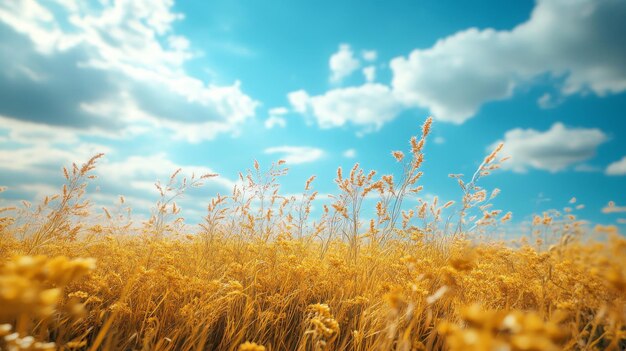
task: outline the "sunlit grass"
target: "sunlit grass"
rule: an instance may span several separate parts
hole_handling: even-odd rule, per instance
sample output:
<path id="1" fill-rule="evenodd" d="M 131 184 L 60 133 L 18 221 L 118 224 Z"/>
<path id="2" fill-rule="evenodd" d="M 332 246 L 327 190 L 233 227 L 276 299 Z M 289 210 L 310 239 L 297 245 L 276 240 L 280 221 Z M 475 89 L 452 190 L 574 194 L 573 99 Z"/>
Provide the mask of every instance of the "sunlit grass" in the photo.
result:
<path id="1" fill-rule="evenodd" d="M 59 194 L 45 198 L 42 204 L 0 210 L 0 348 L 9 350 L 96 349 L 195 350 L 577 350 L 625 349 L 626 345 L 626 242 L 613 227 L 598 227 L 595 239 L 589 239 L 581 222 L 571 213 L 560 215 L 546 213 L 535 217 L 533 237 L 512 243 L 481 239 L 484 232 L 510 220 L 512 215 L 493 208 L 490 201 L 499 191 L 480 188 L 479 179 L 498 169 L 502 159 L 499 147 L 486 157 L 470 180 L 453 174 L 463 192 L 460 202 L 419 201 L 413 208 L 404 200 L 422 193 L 420 168 L 425 159 L 423 150 L 430 128 L 430 119 L 423 126 L 421 136 L 411 139 L 410 150 L 391 153 L 401 168 L 400 176 L 382 175 L 355 166 L 349 171 L 337 170 L 338 192 L 323 206 L 319 218 L 312 218 L 312 207 L 317 197 L 313 177 L 305 183 L 302 196 L 281 196 L 278 181 L 287 172 L 282 161 L 265 170 L 258 164 L 242 175 L 232 193 L 208 201 L 207 214 L 199 230 L 189 233 L 175 201 L 186 191 L 217 175 L 209 174 L 183 179 L 177 170 L 167 182 L 157 184 L 160 197 L 148 222 L 135 226 L 121 214 L 105 209 L 103 219 L 97 219 L 84 189 L 101 155 L 64 171 L 67 183 Z"/>

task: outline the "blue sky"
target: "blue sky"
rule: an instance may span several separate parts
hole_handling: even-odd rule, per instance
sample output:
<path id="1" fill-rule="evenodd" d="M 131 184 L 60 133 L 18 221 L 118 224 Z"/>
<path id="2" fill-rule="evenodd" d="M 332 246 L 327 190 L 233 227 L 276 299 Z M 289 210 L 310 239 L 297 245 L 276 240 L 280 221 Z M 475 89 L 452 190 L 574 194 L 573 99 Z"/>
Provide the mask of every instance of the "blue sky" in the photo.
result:
<path id="1" fill-rule="evenodd" d="M 0 184 L 9 188 L 0 201 L 34 200 L 54 191 L 62 182 L 61 166 L 83 161 L 96 152 L 106 152 L 92 196 L 98 205 L 110 206 L 119 195 L 125 195 L 138 213 L 145 213 L 157 195 L 152 184 L 181 166 L 184 173 L 211 171 L 222 175 L 202 190 L 188 195 L 182 205 L 191 221 L 200 218 L 212 194 L 229 192 L 239 172 L 249 168 L 255 158 L 264 166 L 280 158 L 287 159 L 291 174 L 280 181 L 286 193 L 300 192 L 307 177 L 317 174 L 316 188 L 322 193 L 333 193 L 336 166 L 350 167 L 355 162 L 385 174 L 399 171 L 389 151 L 404 148 L 428 115 L 436 120 L 426 151 L 424 195 L 438 195 L 445 200 L 460 200 L 461 194 L 448 173 L 472 174 L 490 148 L 504 140 L 504 153 L 512 157 L 503 169 L 485 180 L 484 186 L 502 189 L 496 206 L 513 213 L 516 222 L 527 220 L 532 213 L 567 206 L 572 196 L 586 206 L 577 213 L 591 222 L 624 226 L 625 212 L 602 213 L 609 200 L 626 207 L 626 44 L 626 2 L 622 0 L 451 1 L 271 1 L 199 1 L 141 0 L 74 2 L 69 0 L 32 1 L 0 1 Z"/>

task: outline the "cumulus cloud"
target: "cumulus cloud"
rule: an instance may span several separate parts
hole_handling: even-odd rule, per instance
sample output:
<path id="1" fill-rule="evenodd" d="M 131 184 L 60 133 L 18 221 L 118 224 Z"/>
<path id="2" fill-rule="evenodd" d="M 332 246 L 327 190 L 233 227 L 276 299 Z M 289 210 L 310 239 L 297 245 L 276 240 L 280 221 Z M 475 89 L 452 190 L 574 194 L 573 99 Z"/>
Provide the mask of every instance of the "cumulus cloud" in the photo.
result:
<path id="1" fill-rule="evenodd" d="M 15 149 L 9 148 L 4 148 L 0 149 L 0 168 L 8 177 L 12 174 L 22 174 L 26 173 L 41 174 L 49 174 L 54 171 L 60 172 L 63 166 L 71 165 L 74 162 L 86 161 L 92 156 L 101 152 L 109 152 L 111 148 L 99 144 L 82 142 L 69 144 L 64 147 L 53 147 L 43 144 L 35 144 L 25 147 Z M 21 176 L 20 179 L 13 179 L 13 181 L 20 181 L 25 179 Z M 11 179 L 5 179 L 6 182 Z"/>
<path id="2" fill-rule="evenodd" d="M 330 81 L 334 83 L 339 83 L 345 78 L 349 76 L 360 67 L 360 63 L 358 59 L 354 57 L 354 53 L 351 48 L 349 44 L 341 44 L 338 51 L 332 55 L 329 60 L 329 65 L 331 73 Z"/>
<path id="3" fill-rule="evenodd" d="M 288 99 L 294 111 L 303 114 L 305 114 L 307 111 L 310 95 L 304 90 L 300 90 L 292 92 L 287 94 Z"/>
<path id="4" fill-rule="evenodd" d="M 173 0 L 144 1 L 129 0 L 106 3 L 101 6 L 73 5 L 68 1 L 60 8 L 48 3 L 33 1 L 2 2 L 0 9 L 0 114 L 14 119 L 75 128 L 85 131 L 107 131 L 114 135 L 140 124 L 156 128 L 165 128 L 174 133 L 175 137 L 194 142 L 212 138 L 219 133 L 233 132 L 245 121 L 254 116 L 257 102 L 242 92 L 239 81 L 227 87 L 208 84 L 186 73 L 182 65 L 193 57 L 188 39 L 173 33 L 172 24 L 184 17 L 172 11 Z"/>
<path id="5" fill-rule="evenodd" d="M 357 126 L 364 127 L 368 130 L 377 129 L 387 122 L 393 119 L 402 109 L 402 105 L 386 85 L 373 83 L 367 83 L 360 86 L 333 89 L 322 95 L 307 97 L 304 106 L 293 106 L 296 110 L 300 108 L 311 113 L 321 128 L 328 128 L 344 126 L 348 122 Z"/>
<path id="6" fill-rule="evenodd" d="M 264 124 L 267 129 L 271 129 L 277 126 L 282 128 L 286 127 L 287 121 L 283 116 L 289 112 L 287 108 L 283 107 L 276 107 L 278 108 L 273 108 L 269 110 L 269 117 L 265 120 Z"/>
<path id="7" fill-rule="evenodd" d="M 538 0 L 529 20 L 508 31 L 470 28 L 440 40 L 431 48 L 414 50 L 406 57 L 397 57 L 390 62 L 393 75 L 392 85 L 395 92 L 408 104 L 427 108 L 440 120 L 456 123 L 461 123 L 475 115 L 481 106 L 486 102 L 510 98 L 518 86 L 546 73 L 562 81 L 559 92 L 564 96 L 588 92 L 601 96 L 626 91 L 626 46 L 622 45 L 623 35 L 626 31 L 626 2 L 619 0 Z M 538 102 L 545 107 L 549 106 L 553 98 L 546 96 Z"/>
<path id="8" fill-rule="evenodd" d="M 72 165 L 70 163 L 83 161 L 98 153 L 108 153 L 112 150 L 109 146 L 94 142 L 81 140 L 72 129 L 26 121 L 22 121 L 0 116 L 0 172 L 6 177 L 17 174 L 21 174 L 18 180 L 24 180 L 23 175 L 27 173 L 38 174 L 48 174 L 52 172 L 60 172 L 62 166 Z"/>
<path id="9" fill-rule="evenodd" d="M 368 83 L 370 83 L 374 81 L 376 76 L 376 67 L 374 66 L 368 66 L 364 68 L 363 68 L 362 72 L 363 72 L 365 79 Z"/>
<path id="10" fill-rule="evenodd" d="M 65 144 L 74 144 L 78 143 L 80 139 L 72 129 L 49 125 L 28 121 L 23 121 L 17 120 L 0 115 L 0 144 L 9 142 L 26 145 L 33 144 L 42 145 L 48 145 L 52 143 Z"/>
<path id="11" fill-rule="evenodd" d="M 280 154 L 280 159 L 281 159 L 287 162 L 287 164 L 297 164 L 310 163 L 318 160 L 324 156 L 324 151 L 321 149 L 313 147 L 299 146 L 280 146 L 274 147 L 267 148 L 263 151 L 267 154 Z"/>
<path id="12" fill-rule="evenodd" d="M 503 139 L 492 145 L 487 149 L 491 150 L 499 143 L 504 141 L 504 147 L 501 154 L 511 156 L 511 159 L 504 163 L 503 168 L 512 170 L 516 172 L 525 172 L 531 169 L 545 170 L 551 172 L 556 172 L 564 170 L 570 166 L 587 160 L 595 156 L 597 147 L 608 140 L 607 135 L 599 129 L 589 128 L 570 128 L 560 123 L 555 123 L 548 131 L 542 131 L 517 128 L 506 132 Z"/>
<path id="13" fill-rule="evenodd" d="M 620 160 L 616 161 L 612 163 L 607 167 L 605 172 L 607 175 L 616 176 L 626 175 L 626 156 L 625 156 Z"/>
<path id="14" fill-rule="evenodd" d="M 239 81 L 222 87 L 199 79 L 185 71 L 184 65 L 196 55 L 188 39 L 175 33 L 172 26 L 184 16 L 173 11 L 173 0 L 146 1 L 134 0 L 94 3 L 80 3 L 69 1 L 28 1 L 0 2 L 0 184 L 9 186 L 11 199 L 32 199 L 59 187 L 63 180 L 61 167 L 83 162 L 98 152 L 106 153 L 95 170 L 100 176 L 88 194 L 101 204 L 122 194 L 146 211 L 155 198 L 154 182 L 158 179 L 166 180 L 175 169 L 183 167 L 185 174 L 210 172 L 211 168 L 178 163 L 165 154 L 129 156 L 130 149 L 121 150 L 114 146 L 119 139 L 139 135 L 158 140 L 162 137 L 197 142 L 213 138 L 222 133 L 236 133 L 241 125 L 254 116 L 258 103 L 243 92 Z M 205 188 L 193 191 L 207 199 L 217 191 L 228 192 L 234 183 L 225 176 L 210 180 Z M 198 196 L 190 206 L 201 212 L 203 203 Z"/>
<path id="15" fill-rule="evenodd" d="M 284 118 L 276 116 L 270 116 L 269 118 L 265 120 L 264 124 L 266 128 L 267 129 L 271 129 L 277 126 L 281 128 L 287 127 L 286 126 L 286 121 Z"/>
<path id="16" fill-rule="evenodd" d="M 392 100 L 386 105 L 400 106 L 404 109 L 415 108 L 426 108 L 439 120 L 459 124 L 474 116 L 484 103 L 512 98 L 518 87 L 531 85 L 539 77 L 550 76 L 557 92 L 543 94 L 536 103 L 542 108 L 555 107 L 571 95 L 592 93 L 600 96 L 624 92 L 626 88 L 626 46 L 622 45 L 623 35 L 626 31 L 626 2 L 619 0 L 538 0 L 529 19 L 509 30 L 502 30 L 469 28 L 439 40 L 431 47 L 413 50 L 409 55 L 396 57 L 389 62 L 393 77 L 385 95 Z M 359 67 L 348 45 L 344 43 L 339 52 L 346 63 L 348 58 L 353 61 L 338 77 L 344 77 Z M 311 112 L 304 108 L 311 95 L 301 89 L 297 94 L 299 105 L 289 96 L 295 111 L 306 115 Z M 335 109 L 332 113 L 325 111 L 324 116 L 343 114 L 338 123 L 326 123 L 325 126 L 343 126 L 342 121 L 353 119 L 352 115 L 357 111 Z M 339 90 L 334 89 L 318 96 L 342 96 L 349 99 L 353 98 L 353 94 L 339 94 Z M 369 84 L 374 80 L 374 72 L 366 67 L 363 72 Z M 375 52 L 362 52 L 363 61 L 375 60 Z M 337 107 L 353 106 L 350 101 L 339 103 L 335 101 Z M 313 112 L 318 121 L 327 119 Z M 355 87 L 351 89 L 365 91 L 366 87 Z"/>

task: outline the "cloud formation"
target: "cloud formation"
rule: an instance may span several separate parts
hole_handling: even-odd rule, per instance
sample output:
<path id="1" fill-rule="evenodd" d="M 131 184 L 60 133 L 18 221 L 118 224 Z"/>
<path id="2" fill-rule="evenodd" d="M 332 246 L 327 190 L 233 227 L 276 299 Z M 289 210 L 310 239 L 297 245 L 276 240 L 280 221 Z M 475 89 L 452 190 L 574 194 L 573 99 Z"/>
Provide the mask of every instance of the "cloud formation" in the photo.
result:
<path id="1" fill-rule="evenodd" d="M 314 162 L 318 160 L 324 156 L 324 151 L 321 149 L 313 147 L 299 146 L 279 146 L 277 147 L 273 147 L 267 148 L 263 151 L 267 154 L 280 154 L 280 159 L 284 160 L 288 164 L 294 165 Z"/>
<path id="2" fill-rule="evenodd" d="M 368 83 L 355 87 L 338 88 L 327 91 L 325 94 L 311 97 L 303 91 L 291 93 L 290 100 L 295 111 L 310 111 L 321 128 L 328 128 L 344 126 L 349 122 L 354 125 L 362 127 L 367 131 L 377 129 L 394 118 L 402 110 L 402 106 L 388 86 L 375 83 Z"/>
<path id="3" fill-rule="evenodd" d="M 396 117 L 399 112 L 411 108 L 426 108 L 438 120 L 459 124 L 475 116 L 485 103 L 512 98 L 521 85 L 532 85 L 539 77 L 549 76 L 558 93 L 546 93 L 537 102 L 543 108 L 553 107 L 571 95 L 591 93 L 600 96 L 626 92 L 626 46 L 622 44 L 626 28 L 626 2 L 619 0 L 538 0 L 529 19 L 510 30 L 501 30 L 470 28 L 438 40 L 432 47 L 413 50 L 409 55 L 396 57 L 390 61 L 392 81 L 383 94 L 389 101 L 383 102 L 378 99 L 371 104 L 395 107 L 383 109 L 394 114 L 383 113 L 377 118 L 367 118 L 367 123 L 376 128 Z M 362 111 L 352 103 L 355 94 L 344 92 L 369 91 L 374 78 L 373 71 L 363 71 L 367 81 L 363 86 L 331 90 L 316 96 L 300 89 L 299 97 L 307 96 L 309 100 L 328 100 L 328 96 L 333 96 L 333 104 L 323 109 L 305 110 L 301 102 L 296 106 L 290 96 L 295 111 L 304 114 L 311 114 L 321 126 L 342 126 L 348 121 L 363 126 Z M 336 55 L 335 80 L 339 80 L 360 67 L 346 43 Z M 345 107 L 355 107 L 351 111 Z M 367 54 L 371 59 L 376 56 Z"/>
<path id="4" fill-rule="evenodd" d="M 117 134 L 138 124 L 155 128 L 167 128 L 177 138 L 193 142 L 210 139 L 221 133 L 231 132 L 255 114 L 257 102 L 242 92 L 239 81 L 227 87 L 208 84 L 186 73 L 182 65 L 193 57 L 188 39 L 173 33 L 172 24 L 184 17 L 172 11 L 173 0 L 145 1 L 124 0 L 98 6 L 65 2 L 54 4 L 32 1 L 2 2 L 0 9 L 0 114 L 13 119 L 76 128 L 86 132 L 96 130 Z"/>
<path id="5" fill-rule="evenodd" d="M 376 77 L 376 67 L 372 65 L 365 67 L 362 69 L 366 82 L 370 83 L 374 82 L 374 81 Z"/>
<path id="6" fill-rule="evenodd" d="M 354 53 L 351 48 L 349 44 L 341 44 L 337 52 L 332 55 L 329 60 L 329 67 L 331 71 L 330 81 L 334 83 L 339 83 L 345 78 L 349 76 L 360 67 L 360 63 L 358 59 L 354 57 Z"/>
<path id="7" fill-rule="evenodd" d="M 306 91 L 301 89 L 301 90 L 294 91 L 287 94 L 287 97 L 293 110 L 301 114 L 306 114 L 308 109 L 309 100 L 310 96 Z"/>
<path id="8" fill-rule="evenodd" d="M 487 149 L 492 150 L 499 142 L 504 142 L 504 147 L 501 154 L 511 156 L 511 160 L 505 161 L 502 168 L 512 170 L 516 172 L 526 172 L 530 169 L 546 170 L 553 173 L 565 170 L 570 166 L 587 160 L 595 156 L 597 147 L 608 140 L 608 136 L 599 129 L 589 128 L 570 128 L 561 123 L 556 123 L 548 130 L 543 132 L 533 129 L 516 128 L 506 132 L 503 140 L 498 141 Z"/>
<path id="9" fill-rule="evenodd" d="M 462 123 L 475 115 L 484 103 L 509 98 L 514 94 L 516 87 L 544 74 L 552 76 L 557 82 L 560 93 L 565 96 L 589 92 L 600 96 L 626 91 L 626 46 L 621 44 L 626 30 L 626 2 L 619 0 L 538 0 L 529 20 L 509 31 L 483 30 L 471 28 L 442 39 L 430 48 L 414 50 L 408 57 L 397 57 L 391 61 L 394 91 L 408 104 L 428 108 L 437 119 L 454 123 Z"/>
<path id="10" fill-rule="evenodd" d="M 275 127 L 279 127 L 282 128 L 286 127 L 287 122 L 284 117 L 289 111 L 286 107 L 278 107 L 277 108 L 273 108 L 269 110 L 269 117 L 265 120 L 264 124 L 267 129 L 271 129 Z"/>
<path id="11" fill-rule="evenodd" d="M 620 160 L 616 161 L 612 163 L 607 167 L 605 172 L 607 175 L 614 176 L 619 176 L 626 175 L 626 156 L 625 156 Z"/>

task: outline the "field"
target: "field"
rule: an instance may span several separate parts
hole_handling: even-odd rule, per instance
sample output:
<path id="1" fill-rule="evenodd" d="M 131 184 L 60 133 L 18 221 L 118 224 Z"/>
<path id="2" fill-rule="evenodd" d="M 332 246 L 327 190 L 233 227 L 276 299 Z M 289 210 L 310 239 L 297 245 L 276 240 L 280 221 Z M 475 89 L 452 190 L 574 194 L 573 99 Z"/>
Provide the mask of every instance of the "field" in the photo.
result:
<path id="1" fill-rule="evenodd" d="M 183 179 L 177 170 L 167 182 L 157 184 L 161 197 L 148 221 L 141 225 L 128 222 L 123 197 L 117 210 L 102 210 L 91 207 L 86 187 L 101 155 L 64 170 L 67 183 L 59 194 L 49 196 L 40 204 L 0 209 L 0 348 L 7 350 L 402 350 L 618 350 L 626 349 L 626 240 L 612 227 L 587 228 L 569 209 L 535 216 L 532 235 L 513 242 L 485 238 L 483 234 L 510 220 L 512 215 L 489 207 L 497 192 L 481 188 L 478 181 L 506 162 L 497 149 L 487 156 L 470 180 L 455 176 L 464 194 L 458 203 L 438 203 L 436 198 L 410 208 L 404 200 L 420 194 L 420 166 L 425 160 L 423 149 L 430 130 L 430 119 L 406 152 L 392 152 L 403 172 L 399 178 L 363 170 L 357 165 L 351 170 L 337 172 L 338 192 L 315 219 L 311 214 L 317 195 L 312 177 L 301 196 L 281 196 L 277 181 L 286 172 L 282 161 L 265 170 L 258 163 L 242 176 L 233 193 L 210 200 L 200 230 L 185 226 L 175 201 L 189 190 L 217 175 L 209 174 Z M 456 208 L 454 223 L 442 214 Z M 367 200 L 375 198 L 374 209 L 366 209 Z"/>

